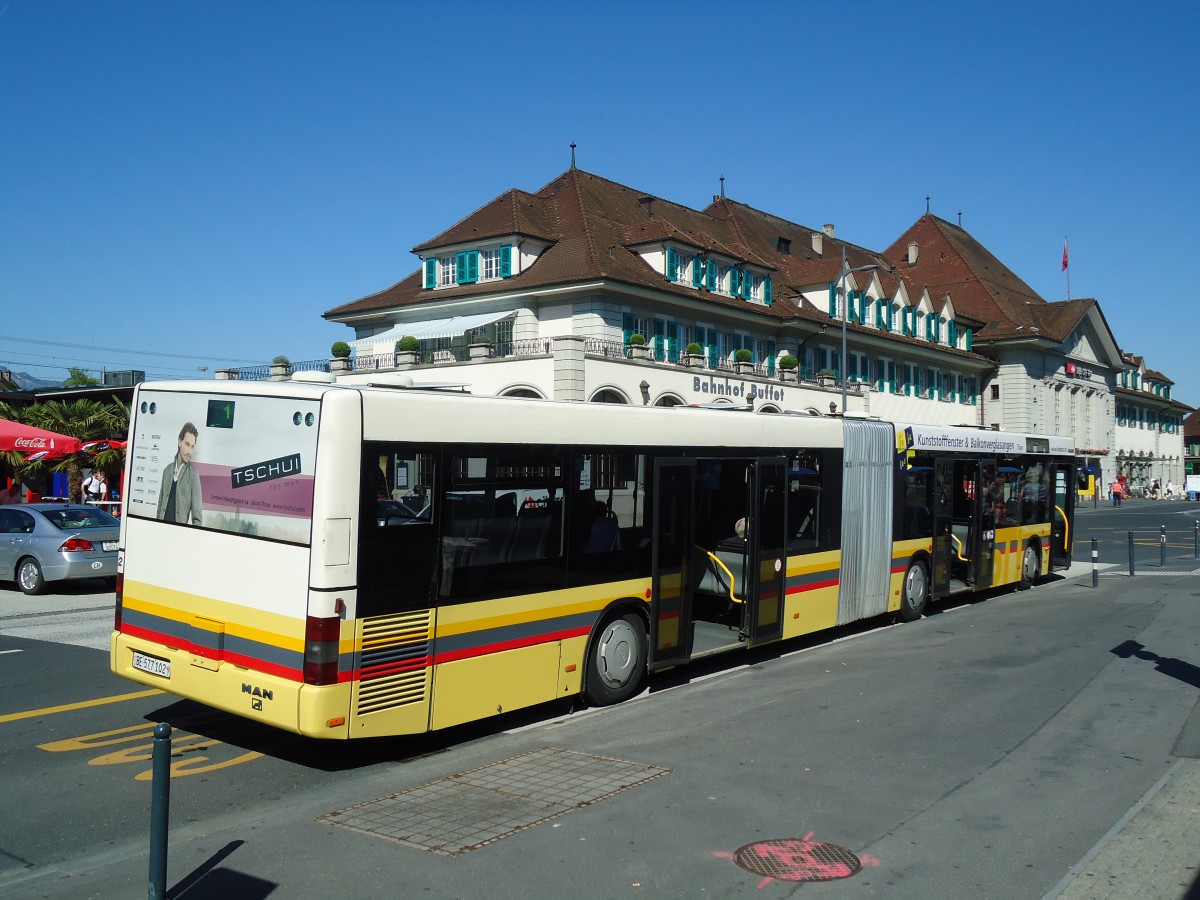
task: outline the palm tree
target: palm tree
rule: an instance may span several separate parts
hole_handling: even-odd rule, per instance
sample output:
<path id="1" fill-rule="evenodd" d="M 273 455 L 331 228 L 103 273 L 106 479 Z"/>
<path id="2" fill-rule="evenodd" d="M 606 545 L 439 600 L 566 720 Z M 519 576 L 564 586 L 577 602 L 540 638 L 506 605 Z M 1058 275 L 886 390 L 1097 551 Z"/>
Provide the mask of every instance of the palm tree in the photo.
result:
<path id="1" fill-rule="evenodd" d="M 124 439 L 128 430 L 129 408 L 118 402 L 105 403 L 82 398 L 68 401 L 50 400 L 36 403 L 24 410 L 22 420 L 27 424 L 75 437 L 82 441 L 110 439 Z M 77 454 L 60 459 L 30 464 L 29 469 L 35 473 L 43 466 L 54 472 L 66 472 L 68 477 L 70 502 L 82 502 L 82 458 Z M 114 484 L 124 460 L 122 451 L 107 450 L 97 454 L 91 461 L 92 467 L 101 469 Z"/>

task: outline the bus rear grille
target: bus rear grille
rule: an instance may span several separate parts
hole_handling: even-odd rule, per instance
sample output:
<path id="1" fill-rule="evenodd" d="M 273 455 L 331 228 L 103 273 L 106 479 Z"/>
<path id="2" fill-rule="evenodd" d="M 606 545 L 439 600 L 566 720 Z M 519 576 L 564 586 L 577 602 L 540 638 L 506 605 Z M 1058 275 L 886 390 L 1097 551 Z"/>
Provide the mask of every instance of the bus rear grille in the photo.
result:
<path id="1" fill-rule="evenodd" d="M 426 701 L 432 637 L 431 629 L 432 611 L 415 612 L 364 619 L 361 650 L 356 714 L 363 715 Z"/>

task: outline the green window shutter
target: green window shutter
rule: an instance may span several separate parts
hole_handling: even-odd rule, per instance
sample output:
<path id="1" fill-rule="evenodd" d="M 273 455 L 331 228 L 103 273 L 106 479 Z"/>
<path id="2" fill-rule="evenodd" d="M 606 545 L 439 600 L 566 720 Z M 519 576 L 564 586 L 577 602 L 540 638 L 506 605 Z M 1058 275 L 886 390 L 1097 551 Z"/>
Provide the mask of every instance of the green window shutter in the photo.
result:
<path id="1" fill-rule="evenodd" d="M 653 321 L 653 327 L 654 349 L 653 354 L 654 358 L 661 361 L 666 358 L 666 331 L 665 320 L 656 317 Z"/>
<path id="2" fill-rule="evenodd" d="M 431 289 L 437 287 L 437 264 L 438 262 L 436 258 L 429 258 L 424 261 L 425 273 L 425 289 Z"/>
<path id="3" fill-rule="evenodd" d="M 958 341 L 958 332 L 956 322 L 952 319 L 948 324 L 948 344 L 952 347 L 957 347 Z"/>
<path id="4" fill-rule="evenodd" d="M 853 323 L 857 321 L 855 308 L 856 302 L 857 292 L 848 290 L 846 298 L 846 322 Z"/>
<path id="5" fill-rule="evenodd" d="M 904 336 L 911 336 L 910 321 L 909 313 L 910 309 L 906 307 L 901 309 L 902 331 Z"/>
<path id="6" fill-rule="evenodd" d="M 897 393 L 897 379 L 896 366 L 895 362 L 889 360 L 887 364 L 888 381 L 889 385 L 889 391 L 894 394 Z"/>
<path id="7" fill-rule="evenodd" d="M 709 328 L 707 332 L 706 344 L 708 356 L 708 366 L 711 368 L 716 368 L 718 364 L 719 344 L 718 336 L 715 329 Z"/>
<path id="8" fill-rule="evenodd" d="M 500 276 L 503 278 L 511 277 L 512 273 L 512 245 L 503 245 L 499 248 L 500 258 Z"/>
<path id="9" fill-rule="evenodd" d="M 466 252 L 460 252 L 455 255 L 455 279 L 457 284 L 462 284 L 466 282 L 467 278 Z"/>
<path id="10" fill-rule="evenodd" d="M 479 251 L 473 250 L 467 252 L 467 267 L 469 282 L 474 283 L 478 281 L 479 273 Z"/>
<path id="11" fill-rule="evenodd" d="M 907 396 L 911 396 L 913 392 L 913 376 L 912 365 L 908 363 L 904 363 L 904 382 L 903 393 Z"/>
<path id="12" fill-rule="evenodd" d="M 743 299 L 751 300 L 753 285 L 753 276 L 751 272 L 744 270 L 741 275 L 741 295 Z"/>
<path id="13" fill-rule="evenodd" d="M 837 316 L 837 299 L 836 288 L 834 284 L 830 284 L 829 291 L 829 314 L 832 318 Z"/>
<path id="14" fill-rule="evenodd" d="M 824 347 L 819 347 L 818 367 L 819 371 L 831 370 L 828 348 Z"/>
<path id="15" fill-rule="evenodd" d="M 966 329 L 965 342 L 965 348 L 969 353 L 973 348 L 973 329 Z"/>
<path id="16" fill-rule="evenodd" d="M 968 387 L 970 394 L 970 401 L 971 405 L 977 405 L 978 397 L 977 379 L 975 377 L 971 377 L 968 381 Z"/>
<path id="17" fill-rule="evenodd" d="M 777 347 L 776 342 L 772 340 L 767 340 L 767 375 L 775 375 Z"/>
<path id="18" fill-rule="evenodd" d="M 678 323 L 673 320 L 666 322 L 666 327 L 667 359 L 670 361 L 677 361 L 680 355 L 680 351 L 678 333 Z"/>
<path id="19" fill-rule="evenodd" d="M 929 393 L 930 399 L 937 399 L 938 393 L 938 377 L 936 369 L 927 369 L 927 381 L 929 389 Z"/>
<path id="20" fill-rule="evenodd" d="M 692 257 L 691 267 L 692 271 L 692 286 L 698 288 L 702 286 L 704 275 L 704 262 L 699 255 Z"/>
<path id="21" fill-rule="evenodd" d="M 765 304 L 769 306 L 773 304 L 773 286 L 771 276 L 765 276 L 763 284 L 763 295 Z"/>
<path id="22" fill-rule="evenodd" d="M 634 318 L 631 312 L 623 312 L 622 331 L 623 331 L 622 344 L 627 346 L 634 329 Z"/>
<path id="23" fill-rule="evenodd" d="M 677 269 L 677 253 L 674 248 L 668 247 L 666 251 L 666 279 L 670 282 L 676 281 Z"/>
<path id="24" fill-rule="evenodd" d="M 708 291 L 715 291 L 717 287 L 716 283 L 717 271 L 716 263 L 710 259 L 705 261 L 705 285 Z"/>

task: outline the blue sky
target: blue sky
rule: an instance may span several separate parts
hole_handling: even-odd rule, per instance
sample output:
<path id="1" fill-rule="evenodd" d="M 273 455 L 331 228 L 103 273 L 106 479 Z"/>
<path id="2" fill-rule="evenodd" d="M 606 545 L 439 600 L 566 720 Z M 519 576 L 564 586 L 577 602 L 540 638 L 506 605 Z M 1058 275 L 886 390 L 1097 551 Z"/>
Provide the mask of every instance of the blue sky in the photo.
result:
<path id="1" fill-rule="evenodd" d="M 0 0 L 0 362 L 41 377 L 62 377 L 67 366 L 145 369 L 166 378 L 234 364 L 321 358 L 351 330 L 321 320 L 324 310 L 387 287 L 418 267 L 409 250 L 512 186 L 535 191 L 568 167 L 573 140 L 580 168 L 676 202 L 703 208 L 724 181 L 730 197 L 813 228 L 834 222 L 839 237 L 881 251 L 924 212 L 927 194 L 933 213 L 962 225 L 1049 301 L 1067 297 L 1061 245 L 1069 235 L 1071 297 L 1097 297 L 1119 343 L 1177 382 L 1176 397 L 1200 406 L 1200 370 L 1189 263 L 1200 242 L 1197 205 L 1200 13 L 1194 3 L 707 3 L 565 3 L 219 2 Z"/>

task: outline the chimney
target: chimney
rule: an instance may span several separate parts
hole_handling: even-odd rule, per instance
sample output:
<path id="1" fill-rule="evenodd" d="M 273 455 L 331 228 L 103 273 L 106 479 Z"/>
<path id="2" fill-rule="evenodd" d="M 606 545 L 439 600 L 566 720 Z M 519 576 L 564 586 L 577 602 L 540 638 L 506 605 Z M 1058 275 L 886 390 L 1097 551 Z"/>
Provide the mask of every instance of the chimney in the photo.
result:
<path id="1" fill-rule="evenodd" d="M 815 254 L 821 256 L 823 252 L 823 234 L 820 232 L 813 232 L 811 236 L 812 249 Z"/>
<path id="2" fill-rule="evenodd" d="M 652 218 L 652 205 L 655 198 L 651 196 L 642 196 L 638 201 L 642 207 L 643 210 L 648 218 Z"/>
<path id="3" fill-rule="evenodd" d="M 824 234 L 830 237 L 834 237 L 835 226 L 831 223 L 826 223 L 823 227 Z"/>
<path id="4" fill-rule="evenodd" d="M 908 255 L 907 259 L 909 267 L 913 267 L 917 264 L 918 256 L 918 244 L 914 241 L 910 241 L 908 247 Z"/>

